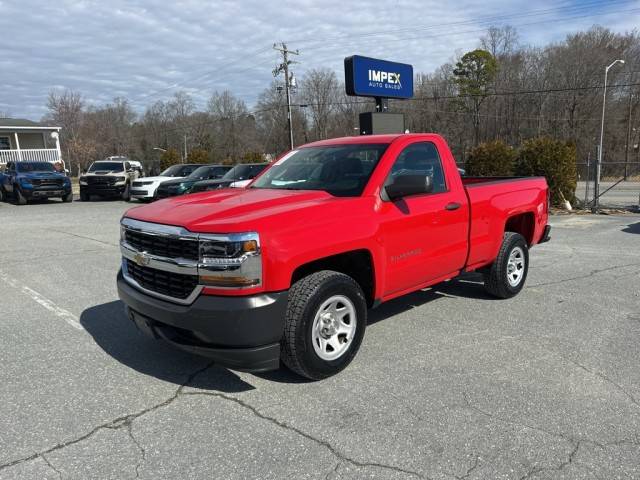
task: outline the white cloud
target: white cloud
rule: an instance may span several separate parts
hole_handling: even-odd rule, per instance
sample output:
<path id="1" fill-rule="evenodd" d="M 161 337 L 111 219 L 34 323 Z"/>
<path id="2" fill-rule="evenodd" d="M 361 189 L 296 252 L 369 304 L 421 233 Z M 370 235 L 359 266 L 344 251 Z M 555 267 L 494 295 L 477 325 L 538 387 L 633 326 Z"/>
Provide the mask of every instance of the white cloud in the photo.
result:
<path id="1" fill-rule="evenodd" d="M 261 90 L 268 86 L 278 55 L 270 48 L 275 41 L 288 40 L 290 47 L 302 50 L 295 69 L 299 77 L 306 69 L 327 66 L 335 69 L 341 78 L 343 58 L 354 53 L 393 59 L 414 64 L 416 71 L 430 71 L 451 58 L 455 52 L 475 48 L 480 33 L 488 24 L 480 19 L 516 14 L 510 18 L 494 21 L 516 25 L 525 43 L 541 44 L 561 39 L 568 33 L 598 23 L 618 31 L 624 31 L 640 24 L 638 12 L 640 1 L 614 0 L 597 5 L 595 1 L 560 2 L 549 0 L 534 2 L 501 0 L 444 2 L 440 0 L 387 0 L 382 2 L 326 0 L 321 1 L 271 2 L 253 0 L 183 1 L 165 2 L 151 0 L 71 1 L 23 0 L 19 2 L 1 2 L 0 31 L 4 32 L 0 50 L 0 108 L 18 116 L 37 118 L 44 113 L 46 97 L 50 89 L 64 86 L 81 91 L 90 103 L 104 103 L 116 96 L 127 96 L 140 109 L 155 100 L 168 97 L 178 88 L 189 90 L 201 106 L 213 90 L 231 89 L 251 105 Z M 531 14 L 546 9 L 546 14 Z M 372 32 L 385 32 L 371 37 Z"/>

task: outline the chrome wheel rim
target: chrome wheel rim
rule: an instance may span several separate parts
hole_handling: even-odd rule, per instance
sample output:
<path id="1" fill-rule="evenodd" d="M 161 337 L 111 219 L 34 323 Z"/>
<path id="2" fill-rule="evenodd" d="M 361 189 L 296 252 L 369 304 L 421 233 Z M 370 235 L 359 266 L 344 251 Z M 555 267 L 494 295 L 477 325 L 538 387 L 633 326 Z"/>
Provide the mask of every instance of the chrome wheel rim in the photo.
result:
<path id="1" fill-rule="evenodd" d="M 517 287 L 520 283 L 524 275 L 526 261 L 523 249 L 520 247 L 514 247 L 510 254 L 507 265 L 507 278 L 510 286 Z"/>
<path id="2" fill-rule="evenodd" d="M 329 361 L 338 359 L 349 349 L 354 337 L 357 325 L 357 318 L 354 304 L 350 299 L 342 295 L 334 295 L 322 303 L 315 316 L 312 328 L 312 341 L 314 350 L 321 359 Z"/>

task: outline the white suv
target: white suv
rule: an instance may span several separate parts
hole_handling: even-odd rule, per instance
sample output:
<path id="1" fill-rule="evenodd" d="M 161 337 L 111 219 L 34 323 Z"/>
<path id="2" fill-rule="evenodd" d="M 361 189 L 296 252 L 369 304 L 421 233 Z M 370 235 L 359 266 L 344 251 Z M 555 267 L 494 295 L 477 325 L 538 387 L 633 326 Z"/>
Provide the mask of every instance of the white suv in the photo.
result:
<path id="1" fill-rule="evenodd" d="M 133 182 L 131 192 L 131 197 L 142 201 L 154 200 L 157 189 L 161 183 L 190 175 L 193 171 L 203 165 L 199 164 L 178 164 L 170 167 L 165 170 L 158 176 L 141 178 Z"/>

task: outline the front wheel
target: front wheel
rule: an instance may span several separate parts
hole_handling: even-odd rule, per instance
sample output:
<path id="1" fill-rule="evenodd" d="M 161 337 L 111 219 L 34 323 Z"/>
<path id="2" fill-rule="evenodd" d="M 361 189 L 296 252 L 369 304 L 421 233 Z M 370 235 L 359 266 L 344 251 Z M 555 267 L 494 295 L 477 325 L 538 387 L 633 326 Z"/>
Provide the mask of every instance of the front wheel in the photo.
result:
<path id="1" fill-rule="evenodd" d="M 512 297 L 516 295 L 522 290 L 527 276 L 528 270 L 529 259 L 527 242 L 522 235 L 514 232 L 505 232 L 501 247 L 495 261 L 484 274 L 484 285 L 488 293 L 495 297 L 504 299 Z"/>
<path id="2" fill-rule="evenodd" d="M 338 272 L 326 270 L 314 273 L 297 281 L 290 290 L 285 320 L 285 330 L 281 345 L 281 357 L 284 364 L 293 371 L 309 379 L 318 380 L 334 375 L 346 367 L 356 355 L 364 336 L 367 319 L 367 306 L 363 291 L 357 282 L 350 277 Z"/>
<path id="3" fill-rule="evenodd" d="M 3 203 L 5 201 L 6 195 L 4 191 L 4 189 L 0 184 L 0 203 Z"/>
<path id="4" fill-rule="evenodd" d="M 25 205 L 27 204 L 27 200 L 22 193 L 17 187 L 13 187 L 15 188 L 15 197 L 17 205 Z"/>
<path id="5" fill-rule="evenodd" d="M 73 194 L 72 192 L 68 194 L 62 197 L 61 197 L 63 202 L 68 203 L 73 201 Z"/>
<path id="6" fill-rule="evenodd" d="M 130 185 L 127 183 L 121 197 L 123 199 L 121 200 L 127 201 L 127 202 L 131 200 L 130 189 Z"/>

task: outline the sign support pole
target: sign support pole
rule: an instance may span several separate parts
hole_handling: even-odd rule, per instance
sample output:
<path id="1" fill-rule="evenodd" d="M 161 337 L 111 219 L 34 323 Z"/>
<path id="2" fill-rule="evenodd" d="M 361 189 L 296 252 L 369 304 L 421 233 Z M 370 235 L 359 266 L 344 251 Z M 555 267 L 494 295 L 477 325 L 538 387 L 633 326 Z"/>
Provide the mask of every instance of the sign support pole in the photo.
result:
<path id="1" fill-rule="evenodd" d="M 380 97 L 375 97 L 376 105 L 376 111 L 379 112 L 387 112 L 388 110 L 388 98 Z"/>

